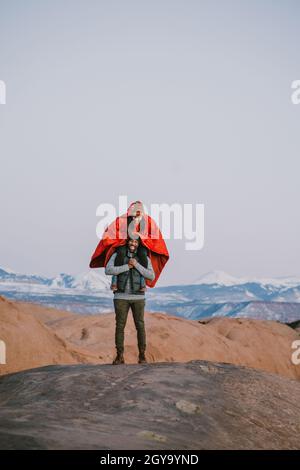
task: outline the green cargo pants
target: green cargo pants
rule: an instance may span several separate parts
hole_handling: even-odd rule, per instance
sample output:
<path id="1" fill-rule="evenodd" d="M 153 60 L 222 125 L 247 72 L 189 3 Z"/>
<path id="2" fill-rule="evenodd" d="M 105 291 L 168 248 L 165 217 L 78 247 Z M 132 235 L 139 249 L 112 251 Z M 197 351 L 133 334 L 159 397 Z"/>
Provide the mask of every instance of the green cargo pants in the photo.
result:
<path id="1" fill-rule="evenodd" d="M 123 299 L 114 299 L 115 318 L 116 322 L 115 333 L 115 341 L 117 352 L 122 353 L 124 352 L 124 331 L 127 319 L 129 308 L 131 308 L 136 329 L 137 333 L 137 339 L 139 351 L 145 351 L 146 347 L 146 337 L 144 321 L 144 317 L 145 299 L 135 300 L 132 301 Z"/>

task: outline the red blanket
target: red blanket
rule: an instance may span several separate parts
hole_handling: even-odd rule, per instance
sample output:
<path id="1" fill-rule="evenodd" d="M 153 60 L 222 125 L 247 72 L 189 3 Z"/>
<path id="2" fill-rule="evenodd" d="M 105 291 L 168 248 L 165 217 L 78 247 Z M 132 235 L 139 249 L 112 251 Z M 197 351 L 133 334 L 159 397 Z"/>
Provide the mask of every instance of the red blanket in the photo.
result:
<path id="1" fill-rule="evenodd" d="M 154 220 L 148 214 L 143 214 L 145 224 L 144 228 L 141 223 L 137 228 L 141 243 L 148 249 L 151 261 L 155 274 L 155 279 L 152 281 L 146 279 L 146 285 L 149 287 L 154 287 L 163 269 L 169 258 L 168 250 L 159 228 Z M 115 221 L 110 224 L 106 229 L 90 261 L 90 268 L 105 267 L 108 261 L 118 246 L 123 245 L 127 243 L 127 218 L 130 213 L 131 205 L 128 209 L 127 214 L 117 217 Z"/>

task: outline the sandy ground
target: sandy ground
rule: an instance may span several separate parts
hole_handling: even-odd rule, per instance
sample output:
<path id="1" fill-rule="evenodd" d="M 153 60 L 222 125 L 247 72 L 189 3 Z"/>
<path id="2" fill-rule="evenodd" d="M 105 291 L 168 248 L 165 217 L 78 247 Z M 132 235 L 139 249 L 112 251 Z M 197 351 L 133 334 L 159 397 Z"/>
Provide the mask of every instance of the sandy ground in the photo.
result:
<path id="1" fill-rule="evenodd" d="M 213 318 L 203 322 L 183 319 L 160 313 L 145 313 L 145 319 L 147 338 L 147 358 L 150 363 L 163 362 L 186 362 L 192 360 L 203 360 L 235 364 L 259 369 L 300 380 L 300 366 L 293 365 L 291 361 L 292 350 L 291 345 L 293 341 L 300 338 L 300 332 L 278 322 L 247 319 Z M 0 375 L 46 365 L 86 363 L 95 364 L 110 364 L 115 354 L 114 343 L 114 332 L 115 318 L 114 313 L 99 315 L 80 315 L 48 308 L 37 305 L 18 302 L 11 302 L 0 296 L 0 338 L 5 341 L 7 352 L 7 365 L 0 365 Z M 125 337 L 125 359 L 128 364 L 136 363 L 138 354 L 136 334 L 131 312 L 129 313 Z"/>

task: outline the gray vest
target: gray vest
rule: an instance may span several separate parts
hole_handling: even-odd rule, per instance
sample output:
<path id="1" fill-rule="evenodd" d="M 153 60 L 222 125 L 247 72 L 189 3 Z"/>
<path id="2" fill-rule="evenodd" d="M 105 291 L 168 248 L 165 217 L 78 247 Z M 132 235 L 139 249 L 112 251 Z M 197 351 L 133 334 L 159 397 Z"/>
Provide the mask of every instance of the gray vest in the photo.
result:
<path id="1" fill-rule="evenodd" d="M 133 267 L 127 271 L 122 273 L 117 276 L 117 286 L 118 290 L 115 292 L 125 292 L 125 287 L 129 278 L 130 285 L 131 291 L 134 294 L 140 294 L 141 280 L 141 275 L 138 270 Z M 124 257 L 123 264 L 127 264 L 130 258 L 128 257 L 126 252 L 126 254 Z M 136 253 L 132 254 L 132 258 L 135 258 L 139 263 L 139 259 Z"/>

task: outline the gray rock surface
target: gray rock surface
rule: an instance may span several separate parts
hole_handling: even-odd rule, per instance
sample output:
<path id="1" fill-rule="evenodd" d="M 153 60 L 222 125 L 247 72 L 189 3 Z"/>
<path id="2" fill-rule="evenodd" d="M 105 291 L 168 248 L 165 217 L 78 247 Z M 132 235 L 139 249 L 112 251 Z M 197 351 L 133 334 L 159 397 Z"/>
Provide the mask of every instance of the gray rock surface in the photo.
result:
<path id="1" fill-rule="evenodd" d="M 118 365 L 83 365 L 49 366 L 0 377 L 0 449 L 8 449 L 216 449 L 300 449 L 300 382 L 253 369 L 226 364 L 198 361 L 192 361 L 187 363 L 161 363 Z"/>

